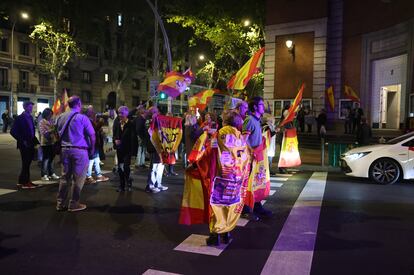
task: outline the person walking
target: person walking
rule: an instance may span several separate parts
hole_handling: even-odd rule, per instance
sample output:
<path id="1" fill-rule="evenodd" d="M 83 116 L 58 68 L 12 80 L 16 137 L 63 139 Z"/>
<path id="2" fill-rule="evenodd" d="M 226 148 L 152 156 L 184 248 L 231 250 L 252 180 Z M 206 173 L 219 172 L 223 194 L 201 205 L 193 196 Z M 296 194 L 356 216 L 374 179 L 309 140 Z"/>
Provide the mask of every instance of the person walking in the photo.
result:
<path id="1" fill-rule="evenodd" d="M 9 123 L 10 119 L 9 112 L 7 109 L 3 112 L 2 116 L 3 126 L 3 130 L 2 128 L 3 133 L 6 133 L 8 128 Z"/>
<path id="2" fill-rule="evenodd" d="M 19 187 L 22 189 L 31 189 L 36 188 L 39 186 L 31 182 L 30 177 L 30 165 L 36 154 L 35 149 L 39 142 L 35 135 L 35 126 L 34 121 L 32 115 L 33 107 L 34 103 L 30 101 L 25 101 L 23 104 L 24 112 L 17 117 L 10 132 L 11 135 L 16 139 L 17 143 L 17 147 L 20 152 L 22 163 L 21 170 L 18 181 L 17 187 Z"/>
<path id="3" fill-rule="evenodd" d="M 61 153 L 61 160 L 63 168 L 63 174 L 60 181 L 57 199 L 56 211 L 62 211 L 66 209 L 65 205 L 68 194 L 68 185 L 71 190 L 67 210 L 71 212 L 80 211 L 86 209 L 86 204 L 80 203 L 80 199 L 81 191 L 83 187 L 89 163 L 89 155 L 95 151 L 95 144 L 96 140 L 95 131 L 91 122 L 85 115 L 81 114 L 82 103 L 78 96 L 71 96 L 68 100 L 68 105 L 70 109 L 57 118 L 57 128 L 60 138 L 62 150 Z"/>
<path id="4" fill-rule="evenodd" d="M 118 160 L 118 171 L 120 182 L 117 192 L 132 191 L 132 180 L 130 177 L 130 173 L 131 157 L 133 152 L 137 152 L 137 135 L 135 131 L 135 126 L 132 120 L 128 118 L 129 111 L 127 106 L 122 106 L 118 108 L 118 116 L 114 123 L 113 136 L 114 140 L 114 144 Z"/>
<path id="5" fill-rule="evenodd" d="M 42 160 L 41 169 L 41 176 L 43 181 L 57 180 L 60 178 L 54 172 L 53 162 L 55 154 L 56 143 L 58 139 L 58 135 L 56 129 L 54 124 L 53 126 L 52 118 L 53 112 L 50 108 L 46 108 L 42 114 L 42 119 L 39 123 L 40 142 L 42 149 L 43 156 Z"/>

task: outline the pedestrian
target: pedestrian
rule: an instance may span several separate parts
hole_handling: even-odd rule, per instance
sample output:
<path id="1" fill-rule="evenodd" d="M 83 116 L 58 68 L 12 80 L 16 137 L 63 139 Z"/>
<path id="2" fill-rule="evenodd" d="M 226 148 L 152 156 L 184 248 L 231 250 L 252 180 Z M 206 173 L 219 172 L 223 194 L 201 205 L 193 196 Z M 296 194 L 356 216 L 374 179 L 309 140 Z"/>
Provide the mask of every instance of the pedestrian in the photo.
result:
<path id="1" fill-rule="evenodd" d="M 95 132 L 95 140 L 96 138 L 95 147 L 95 151 L 90 154 L 89 163 L 85 181 L 85 184 L 93 184 L 97 182 L 102 182 L 107 181 L 110 179 L 102 174 L 100 164 L 101 166 L 100 151 L 101 145 L 103 142 L 103 133 L 102 129 L 103 123 L 100 119 L 98 119 L 92 105 L 89 105 L 86 111 L 86 115 L 90 120 Z M 95 173 L 95 180 L 92 176 L 92 171 L 94 167 Z"/>
<path id="2" fill-rule="evenodd" d="M 162 158 L 160 154 L 156 150 L 152 142 L 148 142 L 147 149 L 150 154 L 150 169 L 147 180 L 147 185 L 144 191 L 151 193 L 157 193 L 161 191 L 164 191 L 168 189 L 168 187 L 162 184 L 162 180 L 164 168 L 164 164 L 162 162 Z M 146 129 L 148 131 L 151 125 L 155 120 L 158 115 L 158 108 L 154 106 L 149 109 L 147 114 Z"/>
<path id="3" fill-rule="evenodd" d="M 248 105 L 246 101 L 241 101 L 237 103 L 235 108 L 237 112 L 242 118 L 244 120 L 246 117 L 246 115 L 248 111 Z"/>
<path id="4" fill-rule="evenodd" d="M 301 133 L 303 133 L 305 130 L 305 112 L 303 106 L 301 106 L 297 113 L 297 117 L 298 127 L 299 128 Z"/>
<path id="5" fill-rule="evenodd" d="M 132 191 L 132 180 L 130 177 L 130 171 L 131 159 L 133 152 L 137 152 L 137 135 L 135 131 L 135 124 L 128 117 L 129 112 L 128 107 L 124 106 L 118 107 L 118 116 L 114 123 L 113 135 L 114 139 L 114 144 L 118 160 L 118 172 L 120 180 L 119 186 L 116 192 Z"/>
<path id="6" fill-rule="evenodd" d="M 110 143 L 112 149 L 114 147 L 113 140 L 113 128 L 114 122 L 117 116 L 117 114 L 115 110 L 113 109 L 109 109 L 108 114 L 108 132 L 107 136 L 108 140 L 108 143 Z M 114 165 L 112 169 L 112 170 L 115 174 L 117 171 L 118 163 L 117 159 L 117 155 L 115 153 L 114 158 Z"/>
<path id="7" fill-rule="evenodd" d="M 17 147 L 20 152 L 22 164 L 17 186 L 23 189 L 31 189 L 36 188 L 39 186 L 31 182 L 30 177 L 30 165 L 36 154 L 35 149 L 39 142 L 35 135 L 35 126 L 34 121 L 32 115 L 33 107 L 34 103 L 30 101 L 25 101 L 23 104 L 24 112 L 18 116 L 15 120 L 11 129 L 10 134 L 16 139 L 17 143 Z"/>
<path id="8" fill-rule="evenodd" d="M 52 119 L 53 111 L 49 108 L 45 108 L 42 114 L 42 119 L 39 123 L 40 141 L 41 146 L 43 155 L 41 167 L 41 176 L 43 181 L 57 180 L 60 178 L 54 172 L 53 163 L 56 151 L 56 143 L 58 140 L 58 134 L 54 124 L 53 125 Z"/>
<path id="9" fill-rule="evenodd" d="M 9 112 L 7 108 L 3 113 L 2 115 L 3 129 L 2 128 L 3 133 L 6 133 L 7 131 L 10 119 Z"/>
<path id="10" fill-rule="evenodd" d="M 149 135 L 145 128 L 146 117 L 146 111 L 145 107 L 142 105 L 137 108 L 137 116 L 134 121 L 137 135 L 138 142 L 138 146 L 135 166 L 138 168 L 148 168 L 145 164 L 146 146 L 148 144 L 149 140 Z"/>
<path id="11" fill-rule="evenodd" d="M 358 128 L 357 136 L 357 140 L 358 144 L 363 146 L 365 145 L 369 145 L 372 137 L 372 133 L 371 128 L 367 122 L 367 120 L 365 117 L 361 117 L 361 124 Z"/>
<path id="12" fill-rule="evenodd" d="M 326 110 L 323 108 L 322 108 L 317 118 L 317 130 L 318 138 L 319 136 L 321 139 L 321 134 L 325 135 L 326 133 L 326 129 L 327 117 Z M 321 129 L 323 126 L 322 133 L 324 130 L 325 134 L 321 133 Z"/>
<path id="13" fill-rule="evenodd" d="M 307 127 L 307 133 L 311 133 L 312 131 L 312 126 L 314 123 L 315 118 L 314 117 L 312 110 L 308 107 L 306 107 L 304 117 L 305 123 Z"/>
<path id="14" fill-rule="evenodd" d="M 271 171 L 272 163 L 274 155 L 275 157 L 276 147 L 276 135 L 278 131 L 275 124 L 275 119 L 272 115 L 268 114 L 264 114 L 263 118 L 262 119 L 262 130 L 263 134 L 266 138 L 267 146 L 267 153 L 269 165 L 269 171 Z M 273 175 L 275 173 L 269 172 Z"/>
<path id="15" fill-rule="evenodd" d="M 59 135 L 62 149 L 61 154 L 61 160 L 63 168 L 63 174 L 60 181 L 57 199 L 56 211 L 62 211 L 66 209 L 66 202 L 68 195 L 68 187 L 70 186 L 69 198 L 67 210 L 71 212 L 80 211 L 86 209 L 86 204 L 80 203 L 80 199 L 81 191 L 83 187 L 89 163 L 89 157 L 95 150 L 96 135 L 92 123 L 85 115 L 81 114 L 82 103 L 78 96 L 71 96 L 68 100 L 68 105 L 70 109 L 57 118 L 57 128 Z"/>
<path id="16" fill-rule="evenodd" d="M 243 129 L 243 134 L 251 151 L 252 161 L 249 180 L 249 187 L 255 188 L 255 190 L 249 190 L 253 196 L 248 199 L 247 203 L 243 209 L 243 214 L 248 216 L 251 220 L 259 220 L 259 216 L 264 217 L 270 217 L 273 213 L 269 210 L 264 208 L 261 202 L 266 195 L 265 190 L 262 194 L 262 191 L 267 189 L 268 186 L 270 190 L 270 181 L 265 180 L 269 174 L 268 167 L 261 165 L 264 159 L 267 155 L 265 146 L 263 142 L 261 124 L 260 120 L 264 113 L 265 107 L 262 97 L 255 97 L 250 100 L 248 105 L 249 107 L 250 115 L 244 120 Z M 254 202 L 253 214 L 251 207 Z"/>
<path id="17" fill-rule="evenodd" d="M 195 114 L 188 113 L 185 118 L 184 129 L 184 135 L 185 151 L 186 167 L 187 165 L 187 161 L 193 147 L 197 139 L 203 134 L 203 130 L 199 125 L 197 122 L 197 119 Z"/>

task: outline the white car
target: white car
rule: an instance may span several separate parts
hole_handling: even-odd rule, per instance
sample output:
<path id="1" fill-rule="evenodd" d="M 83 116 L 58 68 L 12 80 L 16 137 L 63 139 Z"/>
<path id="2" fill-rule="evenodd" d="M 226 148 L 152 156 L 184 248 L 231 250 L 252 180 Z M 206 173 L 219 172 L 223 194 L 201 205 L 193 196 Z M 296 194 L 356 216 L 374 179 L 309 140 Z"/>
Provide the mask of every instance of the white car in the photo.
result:
<path id="1" fill-rule="evenodd" d="M 357 177 L 370 178 L 376 182 L 382 184 L 392 184 L 401 179 L 414 179 L 414 132 L 412 132 L 390 140 L 384 144 L 359 147 L 350 150 L 341 156 L 341 166 L 346 175 Z"/>

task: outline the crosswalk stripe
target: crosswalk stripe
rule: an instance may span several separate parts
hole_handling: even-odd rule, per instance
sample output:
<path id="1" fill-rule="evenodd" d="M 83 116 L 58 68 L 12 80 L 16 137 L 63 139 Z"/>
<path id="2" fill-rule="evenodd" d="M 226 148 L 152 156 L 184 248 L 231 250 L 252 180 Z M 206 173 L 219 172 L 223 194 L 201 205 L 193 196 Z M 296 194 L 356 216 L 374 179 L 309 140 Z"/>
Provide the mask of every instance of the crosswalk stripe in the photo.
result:
<path id="1" fill-rule="evenodd" d="M 60 182 L 57 180 L 50 180 L 48 181 L 44 180 L 37 180 L 32 182 L 35 184 L 42 185 L 49 185 L 54 184 Z"/>
<path id="2" fill-rule="evenodd" d="M 160 271 L 152 269 L 148 269 L 147 271 L 142 274 L 143 275 L 182 275 L 178 273 L 173 273 Z"/>
<path id="3" fill-rule="evenodd" d="M 277 173 L 274 175 L 281 177 L 289 177 L 293 176 L 293 172 L 292 174 L 283 174 Z"/>
<path id="4" fill-rule="evenodd" d="M 3 195 L 15 192 L 18 190 L 6 189 L 0 189 L 0 195 Z"/>
<path id="5" fill-rule="evenodd" d="M 207 246 L 206 244 L 206 240 L 209 236 L 194 234 L 192 234 L 185 240 L 175 248 L 174 249 L 174 250 L 192 253 L 208 255 L 213 256 L 219 256 L 229 244 L 221 244 L 218 246 Z"/>
<path id="6" fill-rule="evenodd" d="M 276 192 L 276 190 L 270 190 L 269 195 L 271 196 L 275 194 Z"/>
<path id="7" fill-rule="evenodd" d="M 326 184 L 327 172 L 315 172 L 308 181 L 305 186 L 294 205 L 264 266 L 262 270 L 261 274 L 265 275 L 270 274 L 282 274 L 293 275 L 310 274 L 314 249 L 316 238 L 321 207 Z"/>
<path id="8" fill-rule="evenodd" d="M 248 224 L 249 220 L 244 218 L 239 218 L 237 222 L 237 226 L 244 227 Z"/>
<path id="9" fill-rule="evenodd" d="M 272 182 L 270 183 L 270 187 L 274 187 L 278 188 L 284 185 L 282 184 L 284 183 Z"/>
<path id="10" fill-rule="evenodd" d="M 273 181 L 286 181 L 290 178 L 286 177 L 270 177 L 270 180 Z"/>

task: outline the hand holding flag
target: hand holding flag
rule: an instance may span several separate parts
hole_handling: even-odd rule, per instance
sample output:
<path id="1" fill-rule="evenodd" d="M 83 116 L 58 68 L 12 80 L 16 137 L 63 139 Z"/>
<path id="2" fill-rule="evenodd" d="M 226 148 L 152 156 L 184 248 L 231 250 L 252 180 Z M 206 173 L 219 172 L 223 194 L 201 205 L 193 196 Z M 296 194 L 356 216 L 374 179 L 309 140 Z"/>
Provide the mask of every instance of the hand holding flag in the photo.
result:
<path id="1" fill-rule="evenodd" d="M 303 93 L 305 86 L 305 84 L 303 83 L 300 88 L 297 94 L 293 103 L 288 110 L 288 114 L 284 119 L 279 125 L 278 127 L 281 127 L 290 122 L 293 121 L 294 117 L 295 117 L 295 113 L 297 110 L 302 100 Z"/>

